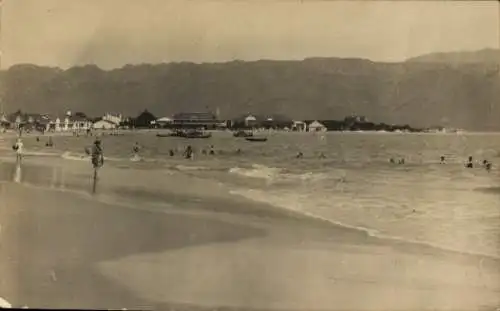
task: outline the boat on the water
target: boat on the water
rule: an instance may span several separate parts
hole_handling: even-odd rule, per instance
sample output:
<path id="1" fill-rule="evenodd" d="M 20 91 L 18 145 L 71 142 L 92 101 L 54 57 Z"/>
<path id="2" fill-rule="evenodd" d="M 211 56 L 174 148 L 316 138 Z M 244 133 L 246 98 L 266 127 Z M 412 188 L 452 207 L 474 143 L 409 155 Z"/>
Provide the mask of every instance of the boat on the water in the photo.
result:
<path id="1" fill-rule="evenodd" d="M 186 131 L 182 130 L 178 130 L 176 131 L 171 133 L 167 133 L 163 134 L 159 133 L 156 134 L 157 137 L 173 137 L 192 138 L 209 138 L 213 135 L 211 133 L 207 133 L 203 131 L 197 130 Z"/>
<path id="2" fill-rule="evenodd" d="M 245 140 L 252 142 L 266 142 L 268 140 L 267 137 L 246 137 Z"/>
<path id="3" fill-rule="evenodd" d="M 253 133 L 251 132 L 241 130 L 236 132 L 232 135 L 235 137 L 252 137 L 253 135 Z"/>
<path id="4" fill-rule="evenodd" d="M 158 133 L 157 133 L 156 136 L 159 137 L 173 137 L 178 136 L 173 133 L 164 134 Z"/>
<path id="5" fill-rule="evenodd" d="M 210 133 L 205 133 L 197 131 L 193 131 L 195 132 L 190 132 L 186 133 L 185 138 L 208 138 L 212 137 L 212 134 Z"/>

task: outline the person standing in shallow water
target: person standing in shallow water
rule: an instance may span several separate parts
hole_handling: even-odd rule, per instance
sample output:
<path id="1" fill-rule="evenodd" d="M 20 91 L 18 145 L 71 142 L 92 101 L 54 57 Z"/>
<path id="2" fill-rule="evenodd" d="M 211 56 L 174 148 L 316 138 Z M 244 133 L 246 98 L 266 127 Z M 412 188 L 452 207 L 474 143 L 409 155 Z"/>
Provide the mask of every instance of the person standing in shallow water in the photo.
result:
<path id="1" fill-rule="evenodd" d="M 471 156 L 469 156 L 468 161 L 466 164 L 466 168 L 473 168 L 473 157 Z"/>
<path id="2" fill-rule="evenodd" d="M 492 167 L 492 163 L 487 160 L 484 160 L 483 163 L 484 166 L 487 171 L 490 172 Z"/>
<path id="3" fill-rule="evenodd" d="M 91 151 L 91 159 L 94 169 L 97 169 L 103 166 L 104 161 L 102 145 L 101 146 L 101 141 L 98 137 L 93 144 Z"/>
<path id="4" fill-rule="evenodd" d="M 185 150 L 184 153 L 185 158 L 188 159 L 193 160 L 194 158 L 194 153 L 192 147 L 189 145 L 188 145 Z"/>
<path id="5" fill-rule="evenodd" d="M 22 160 L 24 145 L 20 137 L 19 137 L 16 142 L 13 146 L 13 150 L 16 151 L 16 162 L 20 164 Z"/>
<path id="6" fill-rule="evenodd" d="M 138 156 L 138 154 L 140 150 L 140 146 L 138 142 L 137 141 L 133 147 L 133 151 L 134 155 Z"/>

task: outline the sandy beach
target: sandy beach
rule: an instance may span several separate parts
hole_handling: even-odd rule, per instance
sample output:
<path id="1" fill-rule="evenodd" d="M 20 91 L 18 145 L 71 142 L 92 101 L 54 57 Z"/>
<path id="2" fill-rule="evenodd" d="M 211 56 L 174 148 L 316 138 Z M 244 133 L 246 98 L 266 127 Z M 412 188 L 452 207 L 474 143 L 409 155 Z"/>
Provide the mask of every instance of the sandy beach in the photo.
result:
<path id="1" fill-rule="evenodd" d="M 208 187 L 204 192 L 195 191 L 206 200 L 197 199 L 184 203 L 189 196 L 188 190 L 181 191 L 178 178 L 162 185 L 165 189 L 172 188 L 177 196 L 165 194 L 158 199 L 171 204 L 160 207 L 141 202 L 140 190 L 125 196 L 126 190 L 115 191 L 116 200 L 87 192 L 84 166 L 46 161 L 44 166 L 32 163 L 23 164 L 22 177 L 15 181 L 16 168 L 14 163 L 2 163 L 0 219 L 0 296 L 13 305 L 47 308 L 130 308 L 168 310 L 213 310 L 220 307 L 226 310 L 378 310 L 385 309 L 492 310 L 500 304 L 500 262 L 494 258 L 468 255 L 369 237 L 366 233 L 308 219 L 256 203 L 215 200 L 216 185 Z M 66 170 L 56 178 L 46 172 L 50 167 Z M 103 170 L 102 183 L 111 182 Z"/>

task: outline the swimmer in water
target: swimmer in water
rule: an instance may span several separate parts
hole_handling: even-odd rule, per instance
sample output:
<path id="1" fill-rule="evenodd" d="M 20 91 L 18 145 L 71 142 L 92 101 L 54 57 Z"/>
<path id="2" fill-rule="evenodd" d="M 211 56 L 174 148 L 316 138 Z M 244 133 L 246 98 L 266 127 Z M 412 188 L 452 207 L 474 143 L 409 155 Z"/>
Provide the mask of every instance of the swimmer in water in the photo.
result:
<path id="1" fill-rule="evenodd" d="M 487 160 L 484 160 L 483 163 L 484 166 L 487 171 L 490 172 L 492 167 L 492 163 Z"/>
<path id="2" fill-rule="evenodd" d="M 469 156 L 468 161 L 466 164 L 466 168 L 473 168 L 473 157 L 471 156 Z"/>
<path id="3" fill-rule="evenodd" d="M 324 153 L 322 151 L 319 156 L 320 159 L 325 159 L 326 157 Z"/>
<path id="4" fill-rule="evenodd" d="M 211 144 L 209 154 L 211 155 L 215 155 L 214 146 L 212 145 Z"/>
<path id="5" fill-rule="evenodd" d="M 194 158 L 194 153 L 192 147 L 189 145 L 188 145 L 185 150 L 184 153 L 185 158 L 188 159 L 193 160 Z"/>
<path id="6" fill-rule="evenodd" d="M 137 141 L 133 147 L 133 152 L 134 154 L 138 154 L 140 150 L 140 146 L 138 142 Z"/>
<path id="7" fill-rule="evenodd" d="M 170 157 L 173 157 L 175 155 L 174 150 L 170 149 L 169 152 Z"/>
<path id="8" fill-rule="evenodd" d="M 298 155 L 297 153 L 296 158 L 303 158 L 303 153 L 302 152 L 298 152 Z"/>

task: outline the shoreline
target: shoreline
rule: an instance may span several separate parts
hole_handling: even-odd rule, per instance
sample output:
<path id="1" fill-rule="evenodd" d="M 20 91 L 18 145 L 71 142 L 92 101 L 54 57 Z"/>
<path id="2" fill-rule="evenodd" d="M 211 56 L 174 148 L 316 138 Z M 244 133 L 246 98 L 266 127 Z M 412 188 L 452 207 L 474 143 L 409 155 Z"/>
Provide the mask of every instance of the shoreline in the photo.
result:
<path id="1" fill-rule="evenodd" d="M 163 184 L 167 188 L 150 189 L 140 184 L 115 184 L 119 180 L 128 178 L 128 170 L 123 171 L 119 165 L 110 167 L 102 174 L 98 194 L 91 194 L 91 176 L 84 161 L 58 161 L 56 157 L 49 157 L 40 162 L 23 164 L 22 184 L 28 187 L 45 191 L 66 192 L 84 198 L 91 198 L 101 203 L 113 201 L 130 209 L 131 203 L 139 205 L 143 203 L 150 207 L 146 209 L 142 208 L 132 208 L 140 210 L 175 212 L 180 209 L 175 207 L 182 205 L 183 212 L 200 213 L 205 213 L 223 216 L 247 217 L 259 219 L 280 220 L 305 224 L 309 226 L 350 233 L 361 238 L 379 243 L 396 246 L 402 249 L 447 254 L 452 257 L 483 259 L 500 262 L 500 257 L 488 253 L 472 252 L 452 248 L 426 241 L 412 240 L 395 236 L 380 235 L 374 230 L 367 228 L 349 225 L 319 216 L 262 202 L 251 200 L 245 197 L 214 185 L 206 189 L 190 190 L 177 187 L 177 183 L 192 183 L 195 178 L 180 171 L 170 172 L 176 181 L 167 181 Z M 12 174 L 16 167 L 14 158 L 11 161 L 0 163 L 0 183 L 12 183 L 13 177 L 5 178 L 6 174 Z M 498 193 L 498 188 L 478 188 L 474 190 L 490 193 Z M 151 169 L 130 168 L 137 174 L 149 174 Z M 106 176 L 116 172 L 119 176 L 110 179 Z M 197 185 L 206 180 L 196 178 Z"/>
<path id="2" fill-rule="evenodd" d="M 2 254 L 8 253 L 15 261 L 0 258 L 0 265 L 15 288 L 0 281 L 0 296 L 15 305 L 27 305 L 31 307 L 126 308 L 153 306 L 159 309 L 174 307 L 187 310 L 207 310 L 216 303 L 230 310 L 292 310 L 293 301 L 304 310 L 336 310 L 349 308 L 376 309 L 390 300 L 379 300 L 377 305 L 362 305 L 353 293 L 362 292 L 371 295 L 378 291 L 388 299 L 390 294 L 380 287 L 389 286 L 408 299 L 386 307 L 417 306 L 420 291 L 439 292 L 448 298 L 448 291 L 468 293 L 480 300 L 500 292 L 500 285 L 494 279 L 500 265 L 498 260 L 378 239 L 348 229 L 277 212 L 275 215 L 267 206 L 242 200 L 227 201 L 207 198 L 186 203 L 189 193 L 174 197 L 169 192 L 156 199 L 170 204 L 154 206 L 140 197 L 148 197 L 149 193 L 122 195 L 131 189 L 121 188 L 122 201 L 102 200 L 91 195 L 79 196 L 60 188 L 47 189 L 42 178 L 38 188 L 6 181 L 0 183 L 3 207 L 0 211 Z M 438 285 L 446 280 L 434 274 L 443 269 L 452 269 L 448 277 L 455 279 L 456 284 L 448 288 Z M 316 282 L 320 293 L 296 291 L 303 282 Z M 381 273 L 371 285 L 350 281 L 351 273 L 368 280 Z M 328 289 L 349 294 L 350 298 L 328 298 L 324 292 Z M 300 279 L 287 281 L 279 269 L 290 269 Z M 273 265 L 267 276 L 257 277 L 260 265 Z M 260 288 L 266 289 L 279 301 L 278 306 L 268 300 Z M 206 282 L 195 281 L 192 269 L 206 275 Z M 331 284 L 323 278 L 332 273 L 342 282 Z M 266 288 L 265 282 L 278 282 L 286 288 Z M 251 300 L 245 299 L 245 285 L 254 292 Z M 407 280 L 405 272 L 414 270 L 424 274 L 412 273 L 414 281 Z M 339 270 L 335 268 L 344 260 L 353 264 Z M 467 301 L 461 301 L 442 301 L 457 307 Z M 312 272 L 304 264 L 309 261 L 316 262 Z M 482 292 L 475 288 L 485 282 L 490 284 Z M 230 282 L 225 276 L 228 272 L 240 283 Z M 410 282 L 431 282 L 421 288 Z M 26 165 L 23 170 L 37 170 L 31 165 Z M 428 266 L 425 271 L 418 267 L 424 263 Z M 383 272 L 392 276 L 386 281 Z M 424 281 L 421 277 L 438 279 Z M 393 284 L 391 278 L 401 280 Z M 55 282 L 50 270 L 55 271 Z M 220 281 L 222 285 L 213 286 Z"/>

